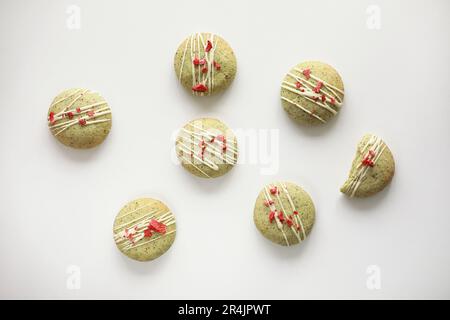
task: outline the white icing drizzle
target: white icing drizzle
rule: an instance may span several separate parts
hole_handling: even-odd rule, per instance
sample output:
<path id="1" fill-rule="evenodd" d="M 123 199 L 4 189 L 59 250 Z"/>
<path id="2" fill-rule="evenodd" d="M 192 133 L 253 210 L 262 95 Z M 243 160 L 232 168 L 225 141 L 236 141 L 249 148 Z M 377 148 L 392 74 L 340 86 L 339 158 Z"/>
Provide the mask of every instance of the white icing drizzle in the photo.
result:
<path id="1" fill-rule="evenodd" d="M 269 204 L 269 209 L 274 212 L 275 212 L 274 221 L 275 219 L 278 229 L 281 231 L 284 238 L 287 246 L 290 246 L 290 244 L 287 238 L 286 234 L 283 229 L 283 225 L 279 219 L 277 212 L 278 213 L 276 206 L 273 204 L 271 204 L 270 206 Z M 273 201 L 268 190 L 267 191 L 267 186 L 264 187 L 264 192 L 265 200 L 269 202 L 270 203 Z"/>
<path id="2" fill-rule="evenodd" d="M 360 153 L 364 154 L 362 159 L 368 156 L 370 151 L 372 151 L 375 153 L 375 157 L 373 160 L 373 165 L 376 165 L 376 163 L 382 154 L 386 147 L 386 146 L 382 139 L 372 134 L 367 143 L 365 144 Z M 351 181 L 347 189 L 350 193 L 350 197 L 353 197 L 364 178 L 371 167 L 363 165 L 361 161 L 356 167 L 357 173 L 351 177 Z"/>
<path id="3" fill-rule="evenodd" d="M 208 41 L 210 41 L 212 45 L 211 51 L 207 52 L 205 50 L 207 44 L 204 40 L 202 33 L 195 33 L 190 36 L 186 43 L 183 51 L 179 74 L 179 81 L 181 82 L 183 72 L 186 61 L 188 49 L 190 53 L 192 76 L 192 87 L 198 84 L 203 84 L 209 89 L 205 92 L 199 92 L 192 90 L 192 94 L 197 95 L 204 96 L 205 94 L 210 95 L 214 88 L 214 56 L 217 43 L 215 40 L 215 35 L 210 32 Z M 194 58 L 205 59 L 205 64 L 196 66 L 194 63 Z M 204 73 L 203 74 L 202 69 L 206 67 L 208 72 Z"/>
<path id="4" fill-rule="evenodd" d="M 310 73 L 309 75 L 309 79 L 307 79 L 303 72 L 311 69 L 306 69 L 294 68 L 293 70 L 299 73 L 298 76 L 290 71 L 287 75 L 296 81 L 296 84 L 288 81 L 283 81 L 282 88 L 288 91 L 292 92 L 317 105 L 335 115 L 338 111 L 333 108 L 339 109 L 342 105 L 342 100 L 340 96 L 337 92 L 344 95 L 344 92 L 338 88 L 319 78 Z M 282 96 L 281 98 L 289 103 L 298 107 L 298 108 L 322 122 L 325 123 L 326 121 L 314 113 L 297 103 L 289 99 Z M 323 83 L 318 92 L 314 91 L 319 82 Z M 297 87 L 297 83 L 301 84 L 300 88 Z M 310 79 L 316 80 L 314 84 Z"/>
<path id="5" fill-rule="evenodd" d="M 280 185 L 287 198 L 289 203 L 290 203 L 292 211 L 297 211 L 291 197 L 289 193 L 286 185 L 282 182 L 280 182 Z M 306 237 L 305 229 L 300 216 L 300 212 L 298 215 L 293 214 L 294 219 L 298 226 L 299 225 L 300 226 L 303 234 L 303 241 Z"/>
<path id="6" fill-rule="evenodd" d="M 75 96 L 75 98 L 64 108 L 59 112 L 53 115 L 53 122 L 49 117 L 48 122 L 50 129 L 54 134 L 56 136 L 63 132 L 72 126 L 80 123 L 80 121 L 85 121 L 84 126 L 111 121 L 111 119 L 101 119 L 95 120 L 96 118 L 112 113 L 106 101 L 97 102 L 78 108 L 72 108 L 75 102 L 86 94 L 90 92 L 88 89 L 78 89 L 66 97 L 58 100 L 50 105 L 52 107 L 66 100 L 71 97 Z M 70 119 L 68 116 L 70 112 L 74 118 Z M 94 114 L 89 115 L 90 111 Z M 80 93 L 76 97 L 76 93 Z"/>
<path id="7" fill-rule="evenodd" d="M 114 227 L 114 239 L 119 247 L 120 246 L 123 251 L 127 251 L 133 248 L 141 246 L 159 239 L 164 236 L 175 232 L 175 230 L 169 231 L 163 234 L 160 234 L 154 231 L 158 236 L 151 236 L 149 240 L 138 243 L 138 242 L 146 237 L 144 232 L 148 227 L 149 224 L 153 219 L 163 224 L 167 227 L 175 223 L 175 218 L 171 211 L 152 210 L 143 216 Z M 118 217 L 118 218 L 122 218 L 143 208 L 150 207 L 146 205 L 129 212 Z"/>
<path id="8" fill-rule="evenodd" d="M 224 142 L 218 139 L 214 134 L 191 122 L 189 125 L 193 129 L 191 130 L 184 128 L 181 129 L 180 139 L 178 140 L 176 145 L 179 152 L 179 156 L 188 163 L 192 165 L 206 177 L 210 177 L 210 176 L 194 164 L 193 159 L 215 171 L 219 170 L 218 164 L 226 164 L 235 165 L 237 161 L 237 156 L 238 152 L 235 146 L 235 140 L 234 136 L 232 144 L 227 140 Z M 199 144 L 203 144 L 204 148 L 203 151 Z M 191 157 L 190 161 L 185 155 Z M 222 150 L 225 145 L 226 149 Z M 227 138 L 223 135 L 221 136 L 225 138 Z M 209 157 L 206 156 L 208 152 Z"/>

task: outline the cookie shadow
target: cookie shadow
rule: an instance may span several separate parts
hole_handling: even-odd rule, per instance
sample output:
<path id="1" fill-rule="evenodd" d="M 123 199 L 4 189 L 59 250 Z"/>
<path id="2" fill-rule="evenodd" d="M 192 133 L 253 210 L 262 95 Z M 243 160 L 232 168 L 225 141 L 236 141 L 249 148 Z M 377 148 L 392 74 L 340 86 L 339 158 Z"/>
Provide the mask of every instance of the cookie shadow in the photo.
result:
<path id="1" fill-rule="evenodd" d="M 169 250 L 159 257 L 153 260 L 147 261 L 142 261 L 134 260 L 128 257 L 124 254 L 118 251 L 115 253 L 116 259 L 122 265 L 127 269 L 136 274 L 145 274 L 156 273 L 165 268 L 166 268 L 168 261 L 170 258 L 170 247 Z"/>
<path id="2" fill-rule="evenodd" d="M 359 198 L 355 197 L 351 198 L 343 194 L 342 193 L 339 200 L 341 205 L 345 206 L 349 206 L 358 211 L 369 212 L 375 211 L 375 210 L 382 202 L 386 201 L 385 199 L 389 197 L 391 187 L 392 183 L 389 183 L 384 189 L 373 195 L 368 197 L 363 198 Z"/>
<path id="3" fill-rule="evenodd" d="M 86 162 L 99 155 L 109 143 L 108 136 L 103 142 L 96 146 L 92 148 L 84 149 L 78 149 L 67 146 L 62 143 L 57 139 L 50 134 L 49 134 L 47 138 L 53 140 L 49 144 L 53 146 L 53 150 L 60 155 L 65 157 L 74 162 Z"/>
<path id="4" fill-rule="evenodd" d="M 198 96 L 193 95 L 190 91 L 185 88 L 179 83 L 177 84 L 183 92 L 183 96 L 187 99 L 192 102 L 192 104 L 200 108 L 210 110 L 221 107 L 219 103 L 220 100 L 224 100 L 230 94 L 229 92 L 233 90 L 233 86 L 234 80 L 229 86 L 223 90 L 212 95 Z"/>
<path id="5" fill-rule="evenodd" d="M 238 165 L 237 163 L 232 169 L 223 175 L 219 177 L 215 178 L 204 178 L 196 176 L 192 174 L 183 168 L 180 168 L 180 170 L 184 171 L 184 175 L 185 179 L 190 179 L 189 183 L 191 183 L 196 189 L 206 193 L 217 192 L 227 187 L 227 185 L 232 183 L 232 178 L 236 173 Z"/>
<path id="6" fill-rule="evenodd" d="M 313 125 L 309 125 L 300 123 L 290 118 L 286 111 L 285 113 L 284 111 L 287 121 L 291 122 L 295 126 L 304 134 L 311 137 L 321 136 L 333 131 L 333 130 L 336 126 L 336 124 L 340 115 L 340 112 L 335 116 L 330 119 L 330 120 L 323 124 Z"/>
<path id="7" fill-rule="evenodd" d="M 279 245 L 267 239 L 256 231 L 255 232 L 255 236 L 262 237 L 265 243 L 262 246 L 264 251 L 268 252 L 271 256 L 275 256 L 277 259 L 284 260 L 297 260 L 302 258 L 308 248 L 310 240 L 312 234 L 308 235 L 306 239 L 302 243 L 291 246 L 285 246 Z"/>

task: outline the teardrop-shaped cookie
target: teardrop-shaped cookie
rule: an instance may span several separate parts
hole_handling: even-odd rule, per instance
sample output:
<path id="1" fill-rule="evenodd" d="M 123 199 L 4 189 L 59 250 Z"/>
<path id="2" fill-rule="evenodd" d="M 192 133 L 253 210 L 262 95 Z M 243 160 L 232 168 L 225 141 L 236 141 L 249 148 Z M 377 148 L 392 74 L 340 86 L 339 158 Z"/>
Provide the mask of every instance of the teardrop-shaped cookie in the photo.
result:
<path id="1" fill-rule="evenodd" d="M 366 197 L 374 194 L 382 190 L 391 180 L 395 171 L 395 164 L 393 156 L 389 148 L 382 139 L 372 134 L 365 134 L 357 146 L 357 151 L 350 172 L 349 177 L 339 191 L 351 197 Z"/>

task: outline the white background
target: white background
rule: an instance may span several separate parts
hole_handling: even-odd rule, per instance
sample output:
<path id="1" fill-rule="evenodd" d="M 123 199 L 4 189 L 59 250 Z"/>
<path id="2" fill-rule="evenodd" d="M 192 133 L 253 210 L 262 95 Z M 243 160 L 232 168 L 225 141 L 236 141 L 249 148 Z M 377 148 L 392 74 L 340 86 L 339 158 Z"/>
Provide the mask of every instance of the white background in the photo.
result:
<path id="1" fill-rule="evenodd" d="M 184 298 L 240 298 L 273 299 L 335 298 L 450 298 L 450 216 L 448 200 L 450 90 L 449 1 L 217 1 L 8 1 L 1 0 L 0 9 L 0 195 L 0 298 L 136 298 L 159 299 Z M 278 172 L 273 175 L 261 175 L 262 164 L 241 163 L 223 178 L 208 181 L 194 177 L 171 161 L 172 133 L 188 121 L 201 116 L 219 117 L 233 129 L 279 129 Z M 340 115 L 326 126 L 308 129 L 292 123 L 280 106 L 279 90 L 282 77 L 295 64 L 308 58 L 328 62 L 340 72 L 345 84 L 345 104 Z M 238 75 L 229 90 L 219 97 L 197 100 L 179 86 L 173 68 L 173 56 L 180 42 L 192 32 L 209 31 L 222 35 L 234 49 L 238 60 Z M 300 246 L 286 248 L 270 243 L 257 232 L 252 219 L 254 201 L 263 184 L 280 179 L 299 183 L 311 194 L 317 209 L 316 225 L 307 241 Z M 167 203 L 177 217 L 177 238 L 172 248 L 159 259 L 146 263 L 135 262 L 120 254 L 112 239 L 112 222 L 124 203 L 142 196 L 156 197 Z M 86 151 L 68 149 L 51 136 L 46 123 L 47 110 L 54 96 L 69 87 L 84 87 L 100 91 L 113 109 L 113 127 L 110 135 L 100 147 Z M 390 187 L 369 199 L 348 199 L 338 191 L 347 176 L 358 139 L 366 132 L 376 133 L 386 141 L 395 155 L 397 171 Z M 81 30 L 67 29 L 67 7 L 73 3 L 81 8 Z M 80 266 L 82 288 L 70 291 L 66 285 L 68 265 Z M 381 30 L 368 29 L 366 8 L 373 3 L 381 9 Z M 381 271 L 381 290 L 369 290 L 366 285 L 369 265 L 377 265 Z M 248 146 L 241 142 L 241 156 Z"/>

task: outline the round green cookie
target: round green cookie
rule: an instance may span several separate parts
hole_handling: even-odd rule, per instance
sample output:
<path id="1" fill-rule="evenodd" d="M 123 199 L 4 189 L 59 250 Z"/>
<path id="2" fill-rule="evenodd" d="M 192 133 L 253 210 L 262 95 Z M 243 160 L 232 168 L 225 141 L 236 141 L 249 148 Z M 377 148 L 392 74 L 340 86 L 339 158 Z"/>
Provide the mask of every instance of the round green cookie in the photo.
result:
<path id="1" fill-rule="evenodd" d="M 308 61 L 299 64 L 290 70 L 283 80 L 281 87 L 281 98 L 283 107 L 290 117 L 299 123 L 313 125 L 325 123 L 337 114 L 342 106 L 344 95 L 344 86 L 341 78 L 335 69 L 329 65 L 322 62 L 314 61 Z"/>
<path id="2" fill-rule="evenodd" d="M 114 240 L 119 250 L 128 257 L 140 261 L 146 261 L 156 259 L 168 250 L 171 246 L 175 239 L 176 230 L 175 217 L 168 207 L 161 201 L 149 198 L 141 198 L 130 202 L 123 207 L 118 214 L 114 222 L 113 233 Z"/>
<path id="3" fill-rule="evenodd" d="M 87 89 L 77 88 L 72 88 L 64 91 L 57 96 L 55 98 L 50 106 L 47 119 L 50 130 L 55 137 L 62 143 L 67 146 L 80 149 L 92 148 L 102 143 L 110 131 L 112 122 L 111 111 L 107 103 L 99 93 Z"/>
<path id="4" fill-rule="evenodd" d="M 191 173 L 199 177 L 206 178 L 213 178 L 221 176 L 228 172 L 237 162 L 238 153 L 237 140 L 234 134 L 224 123 L 219 120 L 211 118 L 200 118 L 189 122 L 181 129 L 176 140 L 176 149 L 177 155 L 183 167 Z"/>
<path id="5" fill-rule="evenodd" d="M 304 241 L 311 231 L 315 220 L 315 208 L 311 198 L 302 188 L 292 183 L 286 182 L 277 182 L 265 186 L 258 196 L 254 209 L 254 221 L 257 228 L 262 234 L 266 238 L 280 245 L 287 246 L 295 245 Z"/>
<path id="6" fill-rule="evenodd" d="M 392 179 L 395 171 L 395 162 L 391 151 L 382 139 L 372 134 L 365 134 L 358 144 L 356 154 L 347 180 L 341 188 L 341 192 L 351 197 L 366 197 L 374 194 L 380 191 L 386 187 Z"/>
<path id="7" fill-rule="evenodd" d="M 193 95 L 202 96 L 214 94 L 224 90 L 229 86 L 235 77 L 237 67 L 236 63 L 236 59 L 233 51 L 226 41 L 219 36 L 211 33 L 195 33 L 190 36 L 181 43 L 175 55 L 174 62 L 175 71 L 178 79 L 185 88 L 192 92 Z"/>

